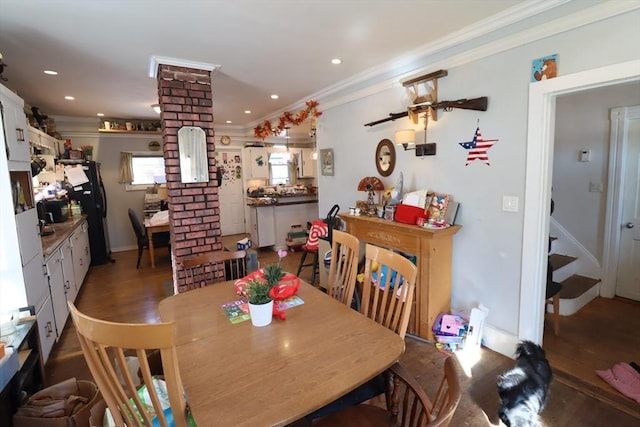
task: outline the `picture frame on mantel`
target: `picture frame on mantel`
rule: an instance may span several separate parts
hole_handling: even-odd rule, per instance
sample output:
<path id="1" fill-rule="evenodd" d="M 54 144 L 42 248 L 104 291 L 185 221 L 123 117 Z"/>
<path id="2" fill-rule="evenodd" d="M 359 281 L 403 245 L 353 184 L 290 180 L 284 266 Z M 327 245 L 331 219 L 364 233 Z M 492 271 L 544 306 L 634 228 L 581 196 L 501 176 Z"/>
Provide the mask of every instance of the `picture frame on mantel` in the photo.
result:
<path id="1" fill-rule="evenodd" d="M 319 149 L 320 155 L 321 175 L 326 176 L 334 176 L 334 158 L 333 149 Z"/>

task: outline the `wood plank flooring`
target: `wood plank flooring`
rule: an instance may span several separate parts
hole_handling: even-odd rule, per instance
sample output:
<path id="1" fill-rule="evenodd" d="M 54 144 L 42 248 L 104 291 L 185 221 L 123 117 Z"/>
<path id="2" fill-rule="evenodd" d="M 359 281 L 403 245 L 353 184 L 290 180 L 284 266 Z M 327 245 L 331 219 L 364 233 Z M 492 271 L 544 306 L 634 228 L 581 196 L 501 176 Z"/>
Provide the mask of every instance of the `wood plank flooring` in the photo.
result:
<path id="1" fill-rule="evenodd" d="M 596 375 L 595 370 L 605 370 L 620 362 L 640 362 L 640 302 L 617 297 L 612 299 L 598 297 L 571 316 L 560 316 L 560 334 L 556 337 L 553 333 L 551 315 L 547 315 L 543 343 L 548 359 L 556 373 L 556 379 L 576 387 L 587 393 L 597 396 L 622 410 L 634 415 L 640 419 L 640 404 L 623 396 Z"/>
<path id="2" fill-rule="evenodd" d="M 586 320 L 582 318 L 573 324 L 573 318 L 562 318 L 560 338 L 545 337 L 545 347 L 554 367 L 556 378 L 551 387 L 550 397 L 543 418 L 546 426 L 627 426 L 638 425 L 640 416 L 635 417 L 613 405 L 592 397 L 594 391 L 578 384 L 562 379 L 555 364 L 584 380 L 595 362 L 597 352 L 613 353 L 613 349 L 600 346 L 602 336 L 590 335 L 590 325 L 581 327 Z M 118 322 L 158 322 L 157 303 L 166 296 L 166 282 L 172 280 L 171 261 L 165 250 L 158 250 L 155 269 L 150 268 L 147 252 L 143 256 L 140 269 L 136 269 L 136 251 L 114 253 L 115 263 L 91 267 L 76 303 L 80 310 L 92 316 Z M 479 360 L 474 364 L 461 361 L 467 373 L 461 373 L 463 397 L 450 426 L 476 426 L 501 425 L 496 415 L 498 401 L 495 377 L 513 365 L 513 360 L 483 348 Z M 73 376 L 85 379 L 91 379 L 79 347 L 73 326 L 69 320 L 59 342 L 55 345 L 46 368 L 47 384 L 53 384 Z M 406 351 L 400 360 L 429 392 L 439 375 L 445 355 L 435 350 L 431 344 L 407 338 Z M 282 264 L 287 271 L 296 272 L 301 253 L 293 253 L 283 259 Z M 278 258 L 273 251 L 258 251 L 261 264 L 273 262 Z M 623 321 L 608 325 L 623 336 L 632 332 Z M 622 351 L 602 364 L 627 360 L 628 356 Z M 589 335 L 580 341 L 567 340 L 574 334 Z M 638 307 L 632 304 L 632 310 L 624 315 L 638 317 Z M 584 316 L 595 315 L 607 308 L 598 307 Z M 570 370 L 577 365 L 580 371 Z M 635 340 L 635 350 L 640 348 Z"/>

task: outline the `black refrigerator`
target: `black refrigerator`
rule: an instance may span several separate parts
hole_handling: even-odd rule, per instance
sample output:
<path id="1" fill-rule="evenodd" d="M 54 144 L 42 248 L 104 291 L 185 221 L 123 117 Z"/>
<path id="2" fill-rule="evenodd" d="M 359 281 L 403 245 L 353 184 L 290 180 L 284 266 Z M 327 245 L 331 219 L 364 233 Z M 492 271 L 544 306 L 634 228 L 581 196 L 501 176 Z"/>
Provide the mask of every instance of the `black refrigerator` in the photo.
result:
<path id="1" fill-rule="evenodd" d="M 66 166 L 73 165 L 78 167 L 82 167 L 88 181 L 74 185 L 73 181 L 66 187 L 69 193 L 69 199 L 78 201 L 81 205 L 82 211 L 87 216 L 90 247 L 91 253 L 91 265 L 101 265 L 111 261 L 110 250 L 106 220 L 107 214 L 107 199 L 104 185 L 100 173 L 100 164 L 94 161 L 74 160 L 70 160 L 62 159 L 57 162 Z"/>

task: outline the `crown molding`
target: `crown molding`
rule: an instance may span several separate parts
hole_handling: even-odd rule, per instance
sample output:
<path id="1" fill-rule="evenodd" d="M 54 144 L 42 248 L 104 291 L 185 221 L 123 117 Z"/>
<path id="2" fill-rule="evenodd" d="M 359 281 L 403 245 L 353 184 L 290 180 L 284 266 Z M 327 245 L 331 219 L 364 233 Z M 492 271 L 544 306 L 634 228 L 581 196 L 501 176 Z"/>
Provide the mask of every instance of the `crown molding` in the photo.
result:
<path id="1" fill-rule="evenodd" d="M 160 64 L 189 68 L 203 70 L 211 72 L 211 78 L 221 67 L 221 65 L 212 64 L 182 59 L 153 55 L 150 57 L 149 70 L 149 77 L 154 78 L 157 76 L 157 71 Z"/>

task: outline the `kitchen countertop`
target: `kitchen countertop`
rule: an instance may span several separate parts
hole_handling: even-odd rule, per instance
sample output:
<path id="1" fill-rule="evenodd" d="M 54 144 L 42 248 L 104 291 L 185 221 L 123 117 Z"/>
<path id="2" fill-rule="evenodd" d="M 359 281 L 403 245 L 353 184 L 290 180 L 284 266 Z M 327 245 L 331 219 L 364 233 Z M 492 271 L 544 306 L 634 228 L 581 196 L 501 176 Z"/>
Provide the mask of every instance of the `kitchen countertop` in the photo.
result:
<path id="1" fill-rule="evenodd" d="M 275 206 L 283 206 L 296 204 L 317 203 L 319 198 L 314 194 L 302 194 L 300 195 L 273 196 L 253 197 L 247 198 L 247 205 L 252 207 Z"/>
<path id="2" fill-rule="evenodd" d="M 83 214 L 82 216 L 76 216 L 68 218 L 65 222 L 49 224 L 45 227 L 45 230 L 52 230 L 55 232 L 50 235 L 41 237 L 43 253 L 45 259 L 55 251 L 57 247 L 61 245 L 65 239 L 69 237 L 73 232 L 86 218 Z"/>

